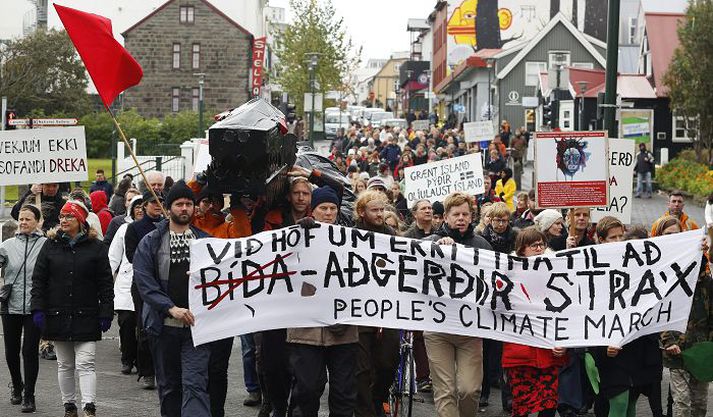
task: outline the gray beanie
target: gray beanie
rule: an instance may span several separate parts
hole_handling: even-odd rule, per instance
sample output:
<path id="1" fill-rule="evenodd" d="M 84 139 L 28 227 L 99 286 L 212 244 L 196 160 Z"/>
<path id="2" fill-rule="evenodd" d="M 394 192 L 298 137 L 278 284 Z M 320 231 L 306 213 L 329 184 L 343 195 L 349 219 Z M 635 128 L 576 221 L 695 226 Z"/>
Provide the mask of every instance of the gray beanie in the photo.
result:
<path id="1" fill-rule="evenodd" d="M 559 220 L 563 221 L 563 217 L 559 211 L 552 209 L 545 209 L 534 218 L 534 223 L 537 228 L 543 233 L 547 231 L 553 224 Z"/>

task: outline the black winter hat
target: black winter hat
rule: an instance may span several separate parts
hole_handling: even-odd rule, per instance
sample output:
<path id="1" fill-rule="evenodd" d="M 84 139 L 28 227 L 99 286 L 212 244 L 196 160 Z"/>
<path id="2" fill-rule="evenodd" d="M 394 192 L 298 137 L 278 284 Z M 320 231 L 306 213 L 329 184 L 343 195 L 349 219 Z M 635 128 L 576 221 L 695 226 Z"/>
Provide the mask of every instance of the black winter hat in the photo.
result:
<path id="1" fill-rule="evenodd" d="M 338 196 L 336 192 L 331 186 L 325 185 L 325 186 L 315 189 L 312 194 L 311 205 L 312 209 L 316 208 L 319 204 L 326 203 L 333 203 L 338 206 L 340 206 L 340 201 Z"/>
<path id="2" fill-rule="evenodd" d="M 437 201 L 432 204 L 432 208 L 433 214 L 444 216 L 444 205 L 439 201 Z"/>
<path id="3" fill-rule="evenodd" d="M 193 192 L 186 184 L 184 180 L 178 180 L 170 189 L 166 197 L 165 202 L 166 207 L 170 208 L 173 202 L 181 198 L 186 198 L 190 200 L 195 204 L 195 197 Z"/>

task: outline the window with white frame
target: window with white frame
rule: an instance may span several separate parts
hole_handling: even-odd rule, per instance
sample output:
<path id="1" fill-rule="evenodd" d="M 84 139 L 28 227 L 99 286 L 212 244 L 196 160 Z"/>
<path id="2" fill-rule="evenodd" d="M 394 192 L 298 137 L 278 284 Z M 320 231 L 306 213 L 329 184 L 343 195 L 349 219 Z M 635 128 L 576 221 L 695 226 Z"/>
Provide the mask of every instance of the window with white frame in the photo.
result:
<path id="1" fill-rule="evenodd" d="M 199 101 L 200 97 L 199 95 L 200 91 L 198 87 L 194 87 L 192 90 L 192 111 L 197 112 L 199 111 Z"/>
<path id="2" fill-rule="evenodd" d="M 182 23 L 194 23 L 194 7 L 192 6 L 180 6 L 179 11 L 179 22 Z"/>
<path id="3" fill-rule="evenodd" d="M 172 112 L 178 112 L 179 110 L 180 92 L 180 88 L 176 87 L 172 87 L 172 97 L 171 106 Z"/>
<path id="4" fill-rule="evenodd" d="M 178 69 L 180 68 L 180 64 L 181 44 L 179 43 L 174 43 L 173 45 L 172 64 L 172 68 L 174 69 Z"/>
<path id="5" fill-rule="evenodd" d="M 630 44 L 635 44 L 638 25 L 638 21 L 637 17 L 630 17 L 628 22 L 627 35 L 627 43 Z"/>
<path id="6" fill-rule="evenodd" d="M 594 69 L 594 64 L 590 62 L 575 62 L 571 64 L 571 67 L 587 69 Z"/>
<path id="7" fill-rule="evenodd" d="M 692 135 L 690 135 L 687 127 L 691 126 L 695 123 L 695 119 L 690 118 L 689 117 L 687 121 L 685 116 L 679 116 L 674 114 L 672 120 L 672 142 L 692 142 L 693 140 Z"/>
<path id="8" fill-rule="evenodd" d="M 197 43 L 192 45 L 192 69 L 199 69 L 200 67 L 200 44 L 197 44 Z"/>
<path id="9" fill-rule="evenodd" d="M 547 62 L 526 62 L 525 65 L 526 74 L 525 77 L 525 86 L 538 86 L 539 73 L 547 71 Z"/>
<path id="10" fill-rule="evenodd" d="M 571 55 L 569 51 L 548 51 L 548 68 L 556 68 L 557 65 L 568 66 L 570 65 L 570 57 Z"/>

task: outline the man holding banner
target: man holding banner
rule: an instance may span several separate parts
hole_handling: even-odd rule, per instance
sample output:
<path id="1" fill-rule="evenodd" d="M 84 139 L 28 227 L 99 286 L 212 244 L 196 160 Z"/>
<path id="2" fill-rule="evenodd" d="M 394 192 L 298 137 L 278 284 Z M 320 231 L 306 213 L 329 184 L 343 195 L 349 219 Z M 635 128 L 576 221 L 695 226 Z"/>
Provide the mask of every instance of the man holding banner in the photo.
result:
<path id="1" fill-rule="evenodd" d="M 444 333 L 424 332 L 424 338 L 428 355 L 437 414 L 440 417 L 472 417 L 477 413 L 483 376 L 483 354 L 481 338 Z M 472 198 L 468 194 L 456 192 L 447 196 L 444 202 L 445 213 L 443 226 L 432 235 L 431 239 L 442 245 L 460 244 L 467 247 L 491 250 L 490 244 L 480 236 L 474 233 L 472 222 L 472 214 L 474 210 Z"/>
<path id="2" fill-rule="evenodd" d="M 30 204 L 35 205 L 38 198 L 41 202 L 42 220 L 42 230 L 46 232 L 59 224 L 59 214 L 61 209 L 65 202 L 65 200 L 59 192 L 59 184 L 55 183 L 46 183 L 42 184 L 33 184 L 30 189 L 21 197 L 13 207 L 10 215 L 17 221 L 20 208 L 26 204 Z"/>

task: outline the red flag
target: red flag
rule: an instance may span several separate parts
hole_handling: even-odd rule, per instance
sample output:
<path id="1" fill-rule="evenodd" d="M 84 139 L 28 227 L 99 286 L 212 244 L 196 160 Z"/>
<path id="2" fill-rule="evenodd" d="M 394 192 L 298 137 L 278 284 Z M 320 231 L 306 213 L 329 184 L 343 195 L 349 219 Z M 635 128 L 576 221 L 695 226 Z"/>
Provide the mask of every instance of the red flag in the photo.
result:
<path id="1" fill-rule="evenodd" d="M 143 74 L 142 68 L 123 46 L 118 43 L 113 36 L 111 21 L 105 17 L 54 4 L 56 10 L 68 34 L 80 55 L 90 76 L 94 83 L 104 104 L 108 108 L 117 96 L 126 89 L 139 83 Z"/>

